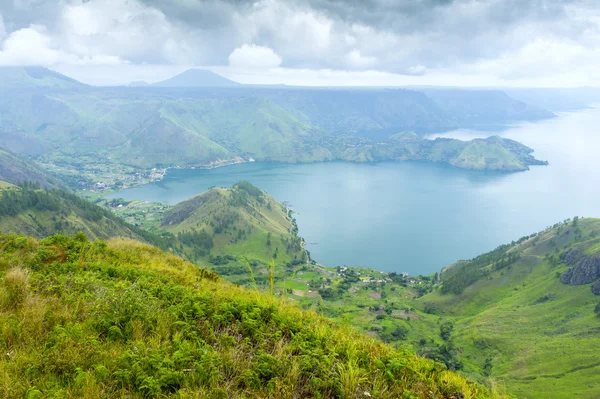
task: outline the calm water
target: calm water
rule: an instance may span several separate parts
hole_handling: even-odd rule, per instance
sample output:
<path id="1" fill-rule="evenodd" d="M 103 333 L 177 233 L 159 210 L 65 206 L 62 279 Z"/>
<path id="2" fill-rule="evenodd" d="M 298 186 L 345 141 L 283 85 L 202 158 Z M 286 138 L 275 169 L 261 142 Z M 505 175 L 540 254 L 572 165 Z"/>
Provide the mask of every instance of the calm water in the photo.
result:
<path id="1" fill-rule="evenodd" d="M 240 180 L 248 180 L 281 201 L 288 200 L 296 211 L 300 233 L 307 241 L 309 250 L 318 262 L 328 265 L 360 265 L 388 271 L 406 271 L 412 274 L 429 274 L 459 259 L 467 259 L 574 215 L 600 217 L 600 108 L 562 115 L 550 121 L 520 125 L 495 134 L 515 139 L 536 149 L 535 157 L 550 161 L 550 166 L 532 167 L 531 171 L 509 174 L 467 171 L 441 165 L 414 162 L 369 164 L 329 163 L 294 165 L 259 163 L 238 165 L 211 170 L 172 170 L 163 181 L 122 191 L 112 196 L 163 202 L 174 204 L 197 194 L 212 186 L 229 186 Z M 488 136 L 489 132 L 458 130 L 443 135 L 465 139 Z"/>

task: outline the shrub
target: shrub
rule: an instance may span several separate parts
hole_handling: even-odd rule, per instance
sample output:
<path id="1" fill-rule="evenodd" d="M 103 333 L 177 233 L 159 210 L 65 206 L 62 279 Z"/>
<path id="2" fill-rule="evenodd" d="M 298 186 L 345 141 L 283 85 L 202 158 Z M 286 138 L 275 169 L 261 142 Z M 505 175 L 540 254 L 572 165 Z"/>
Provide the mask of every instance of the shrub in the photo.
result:
<path id="1" fill-rule="evenodd" d="M 21 306 L 27 297 L 29 274 L 27 270 L 20 268 L 13 268 L 7 272 L 4 278 L 4 283 L 6 291 L 6 306 L 9 308 L 16 308 Z"/>

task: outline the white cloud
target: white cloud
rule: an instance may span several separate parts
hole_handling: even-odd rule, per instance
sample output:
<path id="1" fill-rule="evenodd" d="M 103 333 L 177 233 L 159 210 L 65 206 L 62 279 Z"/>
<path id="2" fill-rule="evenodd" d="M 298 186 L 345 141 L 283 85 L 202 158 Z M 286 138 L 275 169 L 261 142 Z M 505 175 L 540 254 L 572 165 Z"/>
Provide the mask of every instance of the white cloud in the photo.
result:
<path id="1" fill-rule="evenodd" d="M 6 29 L 4 23 L 3 17 L 0 13 L 0 42 L 5 38 L 7 34 Z"/>
<path id="2" fill-rule="evenodd" d="M 61 63 L 70 64 L 114 64 L 123 62 L 116 56 L 99 54 L 83 56 L 65 52 L 55 43 L 52 37 L 48 35 L 46 27 L 39 25 L 31 25 L 30 27 L 17 30 L 11 33 L 3 42 L 0 51 L 0 65 L 42 65 L 49 66 Z"/>
<path id="3" fill-rule="evenodd" d="M 0 65 L 51 65 L 60 61 L 65 62 L 72 62 L 77 60 L 71 58 L 69 55 L 58 49 L 52 48 L 52 39 L 47 35 L 45 26 L 33 25 L 28 28 L 21 29 L 11 33 L 4 41 L 0 53 Z"/>
<path id="4" fill-rule="evenodd" d="M 282 62 L 282 59 L 270 48 L 261 46 L 244 44 L 240 47 L 235 49 L 229 56 L 229 65 L 234 68 L 266 69 L 278 67 Z"/>
<path id="5" fill-rule="evenodd" d="M 352 67 L 357 68 L 370 68 L 375 66 L 378 61 L 376 57 L 368 56 L 362 56 L 359 50 L 354 49 L 346 55 L 346 59 L 348 64 Z"/>

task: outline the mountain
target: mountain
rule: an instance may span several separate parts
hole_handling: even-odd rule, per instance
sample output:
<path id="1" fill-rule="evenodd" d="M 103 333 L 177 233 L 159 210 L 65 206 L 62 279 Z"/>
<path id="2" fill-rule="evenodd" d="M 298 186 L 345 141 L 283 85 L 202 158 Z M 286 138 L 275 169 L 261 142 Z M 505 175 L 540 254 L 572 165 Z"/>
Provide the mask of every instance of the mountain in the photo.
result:
<path id="1" fill-rule="evenodd" d="M 39 88 L 48 89 L 73 89 L 86 87 L 86 85 L 71 78 L 46 68 L 37 66 L 30 67 L 0 67 L 0 90 L 31 89 Z"/>
<path id="2" fill-rule="evenodd" d="M 442 109 L 457 120 L 457 124 L 461 126 L 487 126 L 492 127 L 500 121 L 504 124 L 516 121 L 545 119 L 553 117 L 553 113 L 542 108 L 530 105 L 522 101 L 516 100 L 503 91 L 495 90 L 453 89 L 438 88 L 436 89 L 423 89 L 422 92 L 435 102 Z"/>
<path id="3" fill-rule="evenodd" d="M 0 180 L 17 185 L 26 182 L 31 182 L 39 184 L 41 188 L 63 188 L 64 186 L 61 182 L 50 174 L 31 162 L 26 161 L 12 153 L 0 148 Z"/>
<path id="4" fill-rule="evenodd" d="M 176 205 L 164 214 L 161 224 L 163 230 L 175 235 L 182 244 L 189 246 L 188 257 L 193 260 L 203 262 L 203 258 L 213 265 L 216 271 L 233 275 L 243 275 L 247 279 L 248 269 L 244 262 L 248 261 L 253 265 L 259 278 L 264 274 L 261 270 L 273 260 L 280 264 L 306 264 L 310 257 L 303 247 L 303 241 L 297 234 L 298 230 L 290 210 L 267 194 L 247 182 L 239 182 L 231 188 L 213 188 L 195 197 Z"/>
<path id="5" fill-rule="evenodd" d="M 289 88 L 264 90 L 260 94 L 314 125 L 332 133 L 357 135 L 375 140 L 381 140 L 401 131 L 412 131 L 422 134 L 469 127 L 496 127 L 518 121 L 530 121 L 553 117 L 552 113 L 526 104 L 510 97 L 501 91 L 462 89 L 366 89 L 344 88 L 335 89 L 321 88 Z"/>
<path id="6" fill-rule="evenodd" d="M 121 237 L 130 238 L 150 243 L 166 249 L 173 245 L 173 239 L 167 235 L 161 236 L 147 232 L 125 222 L 111 212 L 89 202 L 73 194 L 58 190 L 41 190 L 26 184 L 22 187 L 11 186 L 0 189 L 0 231 L 42 238 L 57 234 L 73 234 L 82 232 L 90 239 L 103 239 L 113 237 Z M 0 182 L 3 186 L 8 183 Z"/>
<path id="7" fill-rule="evenodd" d="M 223 87 L 238 86 L 241 84 L 223 77 L 211 71 L 199 69 L 189 69 L 189 70 L 163 81 L 155 83 L 151 86 L 158 87 L 176 87 L 183 88 L 206 87 Z"/>
<path id="8" fill-rule="evenodd" d="M 521 101 L 556 112 L 561 112 L 578 110 L 590 107 L 600 102 L 600 88 L 588 87 L 582 87 L 578 88 L 508 88 L 504 90 L 512 97 Z"/>
<path id="9" fill-rule="evenodd" d="M 489 389 L 471 382 L 435 363 L 356 333 L 351 327 L 340 327 L 313 312 L 305 311 L 281 299 L 238 287 L 221 280 L 215 273 L 197 267 L 156 248 L 133 241 L 118 239 L 105 242 L 90 242 L 80 235 L 75 237 L 55 236 L 42 240 L 3 234 L 0 238 L 0 322 L 4 355 L 0 359 L 0 369 L 4 370 L 0 393 L 1 397 L 51 397 L 59 394 L 71 397 L 146 397 L 185 396 L 216 398 L 312 397 L 333 398 L 375 397 L 383 399 L 404 397 L 423 398 L 498 398 Z"/>

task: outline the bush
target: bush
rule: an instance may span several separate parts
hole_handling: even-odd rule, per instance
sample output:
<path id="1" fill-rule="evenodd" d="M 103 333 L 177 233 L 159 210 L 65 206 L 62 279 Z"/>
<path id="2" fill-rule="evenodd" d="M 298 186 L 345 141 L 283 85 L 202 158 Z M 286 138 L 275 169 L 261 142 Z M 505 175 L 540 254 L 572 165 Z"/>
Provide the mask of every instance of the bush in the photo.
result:
<path id="1" fill-rule="evenodd" d="M 18 308 L 23 304 L 27 296 L 29 275 L 28 271 L 20 268 L 13 268 L 8 271 L 5 276 L 4 281 L 6 292 L 6 306 L 9 308 Z"/>

